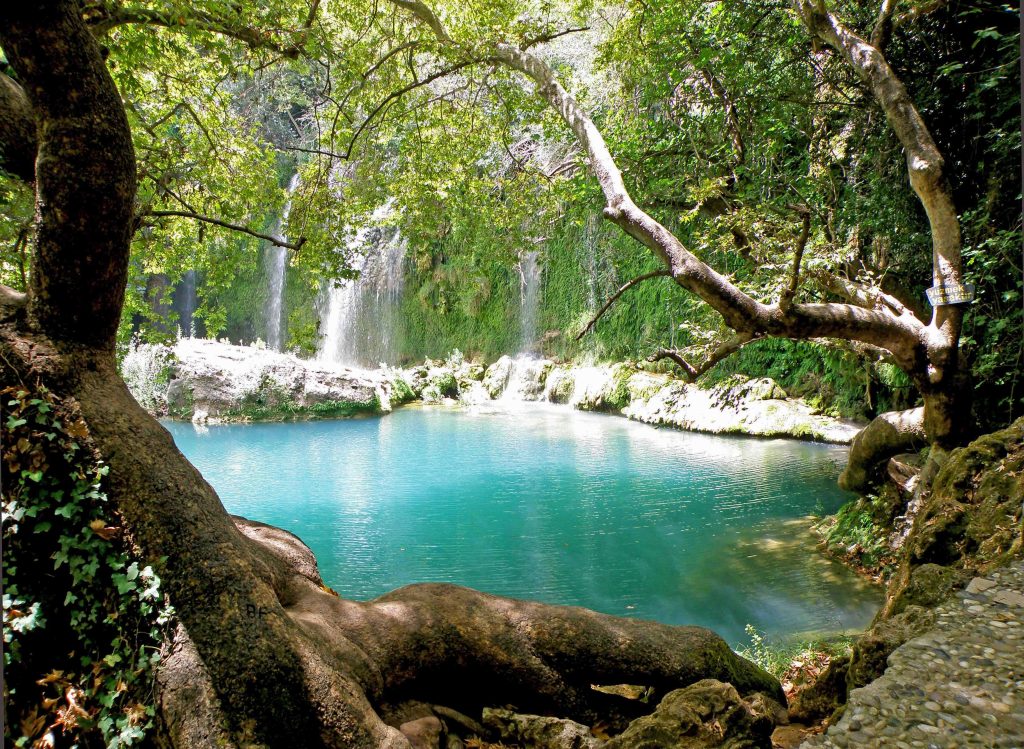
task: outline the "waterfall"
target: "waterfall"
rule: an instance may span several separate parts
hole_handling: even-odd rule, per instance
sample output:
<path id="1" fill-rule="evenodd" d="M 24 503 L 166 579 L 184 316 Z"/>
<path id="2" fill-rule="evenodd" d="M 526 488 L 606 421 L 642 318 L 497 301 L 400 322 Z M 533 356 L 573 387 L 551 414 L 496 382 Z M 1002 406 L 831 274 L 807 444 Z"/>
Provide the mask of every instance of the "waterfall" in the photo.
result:
<path id="1" fill-rule="evenodd" d="M 181 337 L 189 338 L 193 337 L 195 332 L 193 318 L 197 307 L 196 270 L 187 270 L 183 275 L 176 290 L 175 299 L 175 304 L 178 314 Z"/>
<path id="2" fill-rule="evenodd" d="M 506 402 L 519 402 L 525 400 L 536 400 L 536 393 L 527 393 L 531 383 L 536 379 L 540 365 L 537 324 L 540 300 L 542 268 L 538 262 L 538 252 L 534 250 L 521 253 L 517 266 L 520 277 L 520 351 L 511 361 L 507 384 L 500 399 Z"/>
<path id="3" fill-rule="evenodd" d="M 264 310 L 266 326 L 266 341 L 269 348 L 280 351 L 283 346 L 283 327 L 282 322 L 288 248 L 272 245 L 266 248 L 265 263 L 268 282 L 268 294 Z M 287 221 L 292 204 L 291 197 L 299 182 L 299 176 L 297 172 L 291 179 L 287 192 L 289 196 L 275 234 L 280 234 Z"/>
<path id="4" fill-rule="evenodd" d="M 351 247 L 356 253 L 353 264 L 359 274 L 357 278 L 329 285 L 322 294 L 320 303 L 321 339 L 318 355 L 320 360 L 358 367 L 375 367 L 381 364 L 395 364 L 398 354 L 395 337 L 404 282 L 404 262 L 407 243 L 396 228 L 378 226 L 357 231 Z"/>
<path id="5" fill-rule="evenodd" d="M 540 300 L 540 286 L 542 270 L 538 262 L 538 253 L 535 249 L 521 254 L 517 267 L 519 271 L 521 282 L 520 328 L 520 351 L 524 353 L 535 351 L 537 347 L 537 322 Z"/>

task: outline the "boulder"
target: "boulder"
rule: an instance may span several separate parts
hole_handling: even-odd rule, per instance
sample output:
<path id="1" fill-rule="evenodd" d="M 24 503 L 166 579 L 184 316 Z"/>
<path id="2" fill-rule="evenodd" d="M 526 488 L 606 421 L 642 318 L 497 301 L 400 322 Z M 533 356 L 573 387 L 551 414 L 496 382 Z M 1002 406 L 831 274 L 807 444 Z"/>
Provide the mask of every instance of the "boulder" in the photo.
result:
<path id="1" fill-rule="evenodd" d="M 851 658 L 845 656 L 832 660 L 815 682 L 795 694 L 790 701 L 789 716 L 792 720 L 804 723 L 811 723 L 829 717 L 841 706 L 845 704 L 848 692 L 846 681 Z"/>
<path id="2" fill-rule="evenodd" d="M 903 411 L 882 413 L 871 421 L 852 441 L 848 465 L 839 478 L 839 483 L 842 488 L 852 491 L 864 491 L 879 478 L 882 470 L 890 457 L 914 447 L 922 447 L 927 443 L 924 431 L 923 407 Z"/>
<path id="3" fill-rule="evenodd" d="M 911 565 L 928 563 L 984 570 L 1000 565 L 1022 550 L 1021 508 L 1024 504 L 1024 482 L 1021 477 L 1024 466 L 1024 418 L 1020 418 L 1007 428 L 981 437 L 965 447 L 951 451 L 941 466 L 915 520 L 906 544 Z"/>
<path id="4" fill-rule="evenodd" d="M 559 404 L 569 404 L 574 388 L 574 378 L 572 369 L 561 367 L 554 367 L 547 375 L 545 386 L 544 400 Z"/>
<path id="5" fill-rule="evenodd" d="M 484 373 L 482 381 L 483 386 L 492 399 L 496 399 L 501 396 L 507 386 L 512 369 L 512 358 L 506 355 L 501 357 L 487 368 Z"/>
<path id="6" fill-rule="evenodd" d="M 685 688 L 672 691 L 665 696 L 652 714 L 634 720 L 624 732 L 604 744 L 605 749 L 652 749 L 663 747 L 673 747 L 679 749 L 708 749 L 712 747 L 727 747 L 731 749 L 772 749 L 771 735 L 774 728 L 778 704 L 766 709 L 767 701 L 762 697 L 757 709 L 743 700 L 733 685 L 710 679 L 705 679 Z"/>
<path id="7" fill-rule="evenodd" d="M 854 642 L 846 679 L 848 690 L 860 688 L 882 675 L 886 669 L 888 656 L 899 646 L 930 628 L 935 623 L 935 615 L 933 611 L 919 606 L 909 605 L 901 613 L 878 622 L 866 633 Z"/>
<path id="8" fill-rule="evenodd" d="M 862 428 L 861 424 L 819 414 L 802 400 L 787 399 L 784 391 L 768 377 L 755 380 L 733 378 L 709 390 L 676 380 L 665 380 L 657 390 L 648 396 L 655 384 L 647 375 L 641 380 L 634 375 L 628 388 L 636 391 L 623 411 L 627 417 L 646 423 L 719 434 L 741 434 L 766 437 L 792 437 L 844 444 L 850 443 Z"/>
<path id="9" fill-rule="evenodd" d="M 177 418 L 214 420 L 249 420 L 328 416 L 344 416 L 362 413 L 380 413 L 390 409 L 391 384 L 380 372 L 357 370 L 321 362 L 302 360 L 289 354 L 198 339 L 182 339 L 175 347 L 166 397 L 169 414 Z"/>
<path id="10" fill-rule="evenodd" d="M 602 745 L 602 741 L 592 735 L 588 727 L 568 719 L 515 713 L 509 710 L 484 708 L 483 721 L 486 726 L 494 731 L 505 741 L 535 749 L 595 749 Z"/>

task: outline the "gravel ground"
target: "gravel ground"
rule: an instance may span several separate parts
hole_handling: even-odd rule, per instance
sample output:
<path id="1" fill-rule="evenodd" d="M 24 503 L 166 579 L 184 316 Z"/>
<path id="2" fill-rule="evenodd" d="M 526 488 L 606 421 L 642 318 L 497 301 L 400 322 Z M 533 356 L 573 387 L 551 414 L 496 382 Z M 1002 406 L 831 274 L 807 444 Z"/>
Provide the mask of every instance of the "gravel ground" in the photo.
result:
<path id="1" fill-rule="evenodd" d="M 805 741 L 799 749 L 844 749 L 855 747 L 914 749 L 1024 749 L 1024 563 L 1018 562 L 976 579 L 936 609 L 937 623 L 930 631 L 905 643 L 889 657 L 886 673 L 870 684 L 851 693 L 843 718 L 824 734 Z"/>

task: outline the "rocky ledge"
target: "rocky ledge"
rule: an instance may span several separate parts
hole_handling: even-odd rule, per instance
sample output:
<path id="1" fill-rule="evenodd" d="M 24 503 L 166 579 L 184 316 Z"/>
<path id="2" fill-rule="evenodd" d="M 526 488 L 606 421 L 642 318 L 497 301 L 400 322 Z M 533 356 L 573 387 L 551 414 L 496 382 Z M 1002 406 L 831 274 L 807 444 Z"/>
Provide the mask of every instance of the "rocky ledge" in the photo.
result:
<path id="1" fill-rule="evenodd" d="M 416 399 L 429 403 L 457 401 L 472 405 L 493 401 L 542 401 L 563 404 L 582 410 L 612 413 L 650 424 L 711 433 L 796 438 L 844 444 L 849 443 L 864 425 L 819 414 L 802 400 L 790 398 L 773 379 L 735 376 L 707 390 L 666 375 L 641 371 L 625 363 L 594 366 L 559 365 L 541 358 L 503 356 L 487 368 L 456 353 L 444 361 L 432 361 L 407 369 L 357 369 L 257 348 L 197 339 L 182 339 L 173 348 L 141 344 L 126 356 L 121 369 L 136 399 L 154 414 L 198 421 L 243 421 L 330 417 L 385 413 L 401 403 Z"/>
<path id="2" fill-rule="evenodd" d="M 159 346 L 140 346 L 125 359 L 122 372 L 138 401 L 155 413 L 202 423 L 209 421 L 240 421 L 335 417 L 386 413 L 401 399 L 404 391 L 396 393 L 395 383 L 387 371 L 354 369 L 257 348 L 237 346 L 210 340 L 182 339 L 172 349 Z"/>
<path id="3" fill-rule="evenodd" d="M 667 375 L 641 371 L 626 364 L 591 366 L 561 366 L 547 360 L 524 358 L 515 359 L 505 356 L 486 369 L 481 382 L 482 389 L 489 397 L 564 403 L 581 410 L 615 413 L 649 424 L 717 434 L 739 434 L 764 437 L 789 437 L 848 445 L 864 424 L 838 419 L 817 412 L 801 399 L 790 398 L 783 388 L 770 378 L 751 379 L 738 374 L 708 389 Z"/>

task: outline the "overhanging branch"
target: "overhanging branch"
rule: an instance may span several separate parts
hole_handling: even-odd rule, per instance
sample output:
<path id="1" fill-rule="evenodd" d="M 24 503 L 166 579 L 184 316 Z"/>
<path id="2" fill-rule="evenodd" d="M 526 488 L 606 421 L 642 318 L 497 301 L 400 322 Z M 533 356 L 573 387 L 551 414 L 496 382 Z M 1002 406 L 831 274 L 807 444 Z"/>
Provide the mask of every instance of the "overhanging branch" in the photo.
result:
<path id="1" fill-rule="evenodd" d="M 293 243 L 281 238 L 251 230 L 247 227 L 189 211 L 161 210 L 150 210 L 139 216 L 140 220 L 146 217 L 180 217 L 187 218 L 217 226 L 233 231 L 245 234 L 268 241 L 275 245 L 298 253 L 307 241 L 307 237 L 301 237 Z"/>
<path id="2" fill-rule="evenodd" d="M 647 357 L 646 361 L 653 363 L 667 358 L 676 363 L 683 371 L 688 382 L 692 382 L 726 358 L 737 352 L 747 344 L 764 337 L 763 336 L 747 333 L 740 333 L 719 345 L 708 357 L 705 361 L 695 366 L 685 359 L 681 351 L 677 349 L 660 348 Z"/>
<path id="3" fill-rule="evenodd" d="M 631 288 L 647 280 L 658 277 L 670 276 L 671 272 L 666 269 L 660 269 L 655 271 L 644 274 L 629 281 L 620 287 L 605 303 L 583 329 L 576 337 L 577 341 L 581 340 L 586 334 L 592 330 L 597 322 L 612 305 L 617 300 L 627 291 Z"/>
<path id="4" fill-rule="evenodd" d="M 293 39 L 288 43 L 281 43 L 269 32 L 238 23 L 193 7 L 188 14 L 166 12 L 151 8 L 129 7 L 100 1 L 86 5 L 83 15 L 94 35 L 102 36 L 118 26 L 131 24 L 158 26 L 173 30 L 191 28 L 232 38 L 243 43 L 252 49 L 267 49 L 293 59 L 300 55 L 318 11 L 320 0 L 313 0 L 303 24 L 293 32 Z"/>

